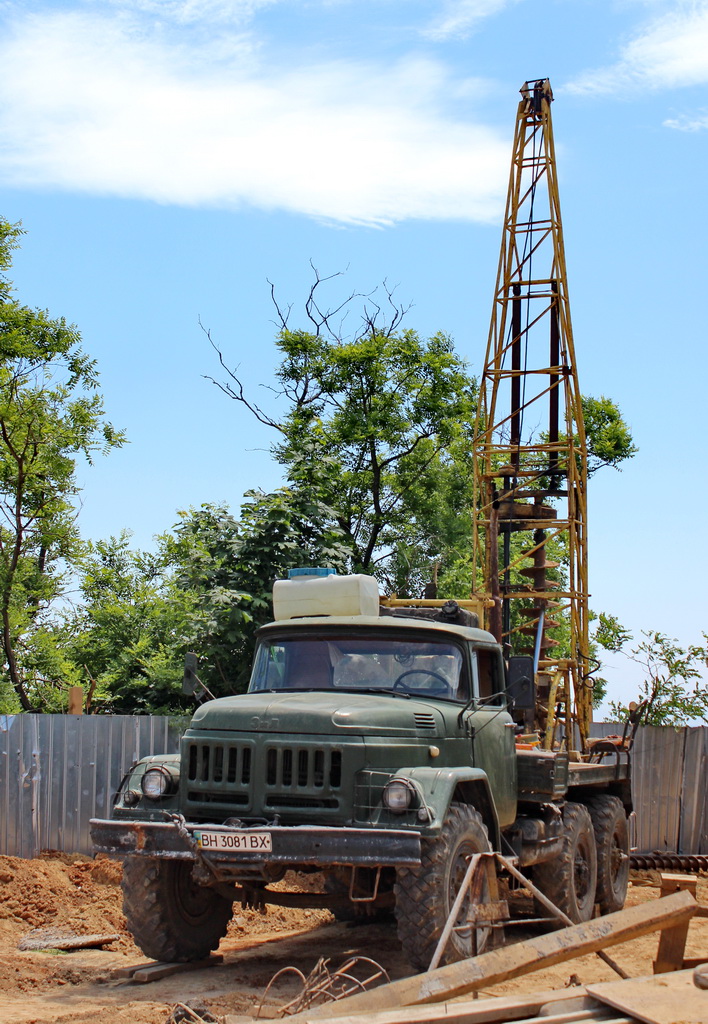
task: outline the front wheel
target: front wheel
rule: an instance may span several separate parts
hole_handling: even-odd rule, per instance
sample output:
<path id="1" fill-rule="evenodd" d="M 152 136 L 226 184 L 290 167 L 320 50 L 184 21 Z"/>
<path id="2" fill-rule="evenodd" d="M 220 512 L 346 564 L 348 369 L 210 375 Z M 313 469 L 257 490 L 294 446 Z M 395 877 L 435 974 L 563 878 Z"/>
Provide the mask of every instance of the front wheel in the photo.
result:
<path id="1" fill-rule="evenodd" d="M 591 818 L 587 808 L 580 803 L 566 802 L 562 812 L 562 833 L 564 844 L 560 855 L 547 862 L 542 862 L 534 867 L 533 880 L 544 895 L 575 924 L 590 920 L 594 909 L 597 881 L 597 859 L 595 835 Z"/>
<path id="2" fill-rule="evenodd" d="M 438 838 L 422 841 L 421 864 L 415 867 L 398 868 L 394 890 L 396 899 L 395 910 L 398 934 L 405 955 L 417 970 L 427 970 L 465 875 L 470 857 L 491 850 L 487 830 L 478 812 L 466 804 L 452 803 Z M 468 898 L 462 904 L 456 930 L 452 930 L 443 961 L 447 963 L 476 955 L 491 944 L 492 927 L 465 926 L 470 905 Z M 477 886 L 471 897 L 474 903 L 486 903 L 491 900 L 486 872 L 482 870 L 477 873 Z"/>
<path id="3" fill-rule="evenodd" d="M 196 884 L 192 876 L 192 864 L 184 861 L 172 861 L 132 856 L 125 861 L 122 880 L 123 908 L 129 930 L 135 942 L 145 955 L 159 961 L 178 962 L 204 959 L 216 948 L 226 931 L 232 915 L 232 903 L 213 890 Z"/>

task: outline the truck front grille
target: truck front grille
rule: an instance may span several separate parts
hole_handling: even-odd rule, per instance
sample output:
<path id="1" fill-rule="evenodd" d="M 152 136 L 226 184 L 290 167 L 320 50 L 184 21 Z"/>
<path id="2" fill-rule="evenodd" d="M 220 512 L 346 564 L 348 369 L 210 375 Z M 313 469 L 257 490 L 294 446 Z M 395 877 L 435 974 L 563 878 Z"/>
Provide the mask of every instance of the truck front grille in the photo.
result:
<path id="1" fill-rule="evenodd" d="M 248 746 L 239 746 L 191 743 L 189 749 L 187 779 L 191 781 L 237 784 L 247 786 L 251 777 L 252 749 Z"/>
<path id="2" fill-rule="evenodd" d="M 321 745 L 315 742 L 280 742 L 271 736 L 266 735 L 252 740 L 192 739 L 185 737 L 182 755 L 183 792 L 186 797 L 189 812 L 197 815 L 200 804 L 214 816 L 220 804 L 226 812 L 240 806 L 245 815 L 310 808 L 333 812 L 339 808 L 342 777 L 342 750 Z"/>
<path id="3" fill-rule="evenodd" d="M 328 788 L 338 788 L 341 784 L 341 751 L 306 748 L 275 747 L 270 746 L 266 753 L 266 786 L 322 789 L 326 783 Z"/>

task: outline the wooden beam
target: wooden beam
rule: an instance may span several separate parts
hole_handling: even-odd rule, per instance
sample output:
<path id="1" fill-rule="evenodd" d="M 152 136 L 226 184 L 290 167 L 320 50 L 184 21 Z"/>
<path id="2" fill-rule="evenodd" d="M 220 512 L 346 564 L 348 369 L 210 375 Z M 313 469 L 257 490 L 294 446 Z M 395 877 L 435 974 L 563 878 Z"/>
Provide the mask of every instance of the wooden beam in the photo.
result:
<path id="1" fill-rule="evenodd" d="M 83 715 L 83 688 L 80 686 L 70 686 L 68 692 L 68 708 L 67 713 L 74 715 Z"/>
<path id="2" fill-rule="evenodd" d="M 661 884 L 661 897 L 665 896 L 677 891 L 688 890 L 697 899 L 697 888 L 698 876 L 672 873 L 662 873 L 660 874 Z"/>
<path id="3" fill-rule="evenodd" d="M 404 1006 L 441 1002 L 584 955 L 657 931 L 682 925 L 694 916 L 697 905 L 690 893 L 680 892 L 670 896 L 643 904 L 597 919 L 484 953 L 479 956 L 398 981 L 292 1017 L 291 1021 L 303 1021 L 325 1017 L 335 1017 Z"/>
<path id="4" fill-rule="evenodd" d="M 211 968 L 223 962 L 223 954 L 213 954 L 203 960 L 186 962 L 172 962 L 152 961 L 140 963 L 129 967 L 116 969 L 113 973 L 114 978 L 126 978 L 139 983 L 147 983 L 177 974 Z"/>
<path id="5" fill-rule="evenodd" d="M 657 957 L 653 964 L 653 974 L 659 974 L 680 971 L 683 967 L 685 949 L 690 921 L 686 921 L 662 931 L 659 942 Z"/>
<path id="6" fill-rule="evenodd" d="M 649 1024 L 704 1024 L 708 1018 L 708 993 L 693 985 L 692 971 L 682 971 L 667 976 L 642 978 L 616 982 L 588 985 L 588 991 L 595 999 L 629 1015 L 634 1019 Z"/>
<path id="7" fill-rule="evenodd" d="M 375 1024 L 495 1024 L 500 1021 L 519 1021 L 537 1017 L 545 1006 L 548 1013 L 555 1013 L 555 1004 L 577 1003 L 584 1005 L 592 1002 L 587 996 L 585 987 L 578 987 L 504 997 L 493 997 L 457 1002 L 383 1010 L 379 1012 L 366 1012 L 338 1017 L 332 1017 L 332 1024 Z M 329 1003 L 327 1008 L 332 1012 L 336 1010 L 336 1004 Z M 311 1011 L 307 1011 L 298 1017 L 304 1020 Z"/>

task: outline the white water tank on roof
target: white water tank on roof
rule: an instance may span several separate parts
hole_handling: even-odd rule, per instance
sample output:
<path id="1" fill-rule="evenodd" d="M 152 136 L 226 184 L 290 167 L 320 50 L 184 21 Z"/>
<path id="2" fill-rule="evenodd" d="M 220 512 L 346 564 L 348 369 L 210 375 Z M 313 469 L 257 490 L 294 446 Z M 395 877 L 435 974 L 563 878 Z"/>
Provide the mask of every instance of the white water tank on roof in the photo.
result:
<path id="1" fill-rule="evenodd" d="M 374 577 L 362 574 L 339 576 L 332 571 L 325 575 L 326 570 L 296 570 L 297 575 L 292 575 L 290 579 L 276 581 L 273 588 L 273 607 L 275 620 L 284 620 L 303 617 L 322 616 L 379 616 L 379 596 L 378 583 Z"/>

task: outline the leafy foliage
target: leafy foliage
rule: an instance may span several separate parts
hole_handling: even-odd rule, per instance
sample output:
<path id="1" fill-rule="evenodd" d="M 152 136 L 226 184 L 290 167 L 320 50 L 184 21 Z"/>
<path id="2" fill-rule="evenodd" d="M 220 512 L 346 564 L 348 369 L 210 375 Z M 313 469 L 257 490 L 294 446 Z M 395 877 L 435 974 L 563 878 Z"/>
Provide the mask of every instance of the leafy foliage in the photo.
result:
<path id="1" fill-rule="evenodd" d="M 249 492 L 241 509 L 241 519 L 237 522 L 225 507 L 207 505 L 183 514 L 172 538 L 166 538 L 166 547 L 176 569 L 176 585 L 191 596 L 190 628 L 191 642 L 201 661 L 200 677 L 215 696 L 244 689 L 247 683 L 257 627 L 272 619 L 272 586 L 275 579 L 284 577 L 290 568 L 306 565 L 321 565 L 344 571 L 350 551 L 330 509 L 319 499 L 316 477 L 324 468 L 307 466 L 309 479 L 299 478 L 298 468 L 302 460 L 295 460 L 290 485 L 269 494 L 258 491 Z"/>
<path id="2" fill-rule="evenodd" d="M 318 499 L 309 483 L 296 479 L 271 494 L 254 491 L 248 495 L 237 520 L 225 506 L 205 505 L 182 512 L 173 531 L 160 536 L 155 554 L 131 549 L 129 534 L 88 545 L 75 566 L 80 598 L 47 632 L 51 650 L 63 654 L 63 679 L 83 683 L 87 693 L 86 710 L 129 714 L 170 714 L 188 711 L 193 701 L 183 696 L 181 685 L 185 653 L 195 651 L 200 659 L 199 677 L 214 696 L 226 695 L 246 688 L 257 627 L 272 618 L 271 590 L 273 581 L 295 565 L 314 564 L 343 569 L 349 554 L 330 510 Z"/>
<path id="3" fill-rule="evenodd" d="M 617 617 L 606 613 L 601 613 L 598 617 L 598 624 L 594 632 L 595 641 L 605 650 L 618 653 L 632 637 L 631 633 L 622 626 Z"/>
<path id="4" fill-rule="evenodd" d="M 87 709 L 124 713 L 174 713 L 188 706 L 180 687 L 184 654 L 192 649 L 201 657 L 200 677 L 215 696 L 244 688 L 258 626 L 272 617 L 271 584 L 293 567 L 310 564 L 374 573 L 389 591 L 416 597 L 433 577 L 442 596 L 460 596 L 473 589 L 470 539 L 474 523 L 472 435 L 477 385 L 449 338 L 440 332 L 427 340 L 400 325 L 405 312 L 385 288 L 387 312 L 366 296 L 360 328 L 345 338 L 333 319 L 345 311 L 353 295 L 334 311 L 322 312 L 318 304 L 319 275 L 305 305 L 311 329 L 293 331 L 281 309 L 275 393 L 287 406 L 277 418 L 247 400 L 240 381 L 218 353 L 227 377 L 217 385 L 279 434 L 272 453 L 286 470 L 288 484 L 271 493 L 249 492 L 237 518 L 223 505 L 206 505 L 183 512 L 172 532 L 160 536 L 155 554 L 130 549 L 129 534 L 82 546 L 76 528 L 76 461 L 110 451 L 125 440 L 104 418 L 95 363 L 83 353 L 77 328 L 16 303 L 4 276 L 21 231 L 0 219 L 0 609 L 5 662 L 0 679 L 0 702 L 5 710 L 63 710 L 67 686 L 81 681 L 87 689 Z M 590 448 L 598 463 L 615 465 L 635 451 L 615 405 L 605 399 L 585 399 Z M 79 601 L 56 612 L 71 570 L 79 589 Z M 564 551 L 554 554 L 563 571 Z"/>
<path id="5" fill-rule="evenodd" d="M 218 353 L 227 378 L 217 384 L 228 396 L 245 405 L 261 421 L 277 430 L 281 438 L 272 448 L 278 462 L 306 474 L 301 453 L 308 452 L 313 465 L 326 461 L 330 470 L 319 478 L 320 498 L 335 511 L 336 521 L 350 548 L 352 570 L 376 574 L 389 589 L 404 594 L 416 593 L 430 577 L 431 563 L 446 561 L 453 546 L 461 545 L 469 527 L 469 511 L 461 522 L 456 518 L 471 507 L 471 441 L 477 385 L 448 337 L 440 332 L 427 340 L 399 325 L 405 311 L 394 304 L 391 291 L 385 290 L 390 313 L 384 314 L 379 306 L 364 305 L 360 330 L 345 338 L 332 321 L 348 300 L 332 313 L 319 310 L 316 291 L 322 282 L 318 276 L 305 306 L 312 330 L 292 330 L 280 309 L 281 327 L 276 343 L 282 358 L 275 372 L 277 396 L 288 404 L 279 419 L 247 400 L 240 380 Z"/>
<path id="6" fill-rule="evenodd" d="M 180 683 L 185 649 L 190 638 L 186 626 L 190 605 L 188 598 L 174 583 L 173 573 L 164 549 L 151 553 L 129 549 L 129 534 L 124 532 L 118 537 L 88 545 L 77 567 L 77 576 L 82 600 L 76 608 L 66 612 L 57 628 L 57 642 L 87 691 L 86 710 L 128 714 L 179 712 L 188 706 L 181 694 Z"/>
<path id="7" fill-rule="evenodd" d="M 590 396 L 583 396 L 581 400 L 587 442 L 588 462 L 588 474 L 591 475 L 604 465 L 619 468 L 620 463 L 634 456 L 638 450 L 633 441 L 630 429 L 625 422 L 617 405 L 611 400 L 604 396 L 597 399 Z"/>
<path id="8" fill-rule="evenodd" d="M 91 460 L 96 453 L 104 454 L 125 442 L 123 434 L 105 420 L 95 363 L 81 350 L 78 330 L 61 318 L 53 319 L 44 311 L 31 309 L 13 299 L 11 284 L 3 277 L 0 286 L 0 621 L 2 629 L 3 681 L 11 686 L 22 710 L 43 710 L 43 684 L 66 672 L 61 655 L 51 651 L 50 634 L 46 628 L 46 611 L 62 592 L 66 565 L 76 559 L 80 550 L 74 501 L 78 491 L 75 474 L 77 458 Z M 7 270 L 21 233 L 19 227 L 0 220 L 0 269 Z"/>
<path id="9" fill-rule="evenodd" d="M 306 450 L 315 462 L 328 458 L 331 471 L 322 480 L 321 498 L 336 512 L 336 519 L 351 547 L 351 569 L 375 574 L 387 590 L 403 596 L 420 596 L 426 583 L 437 580 L 440 595 L 460 597 L 474 589 L 474 573 L 470 553 L 474 508 L 472 455 L 477 383 L 448 336 L 440 332 L 427 340 L 401 326 L 407 310 L 396 303 L 384 282 L 382 302 L 376 302 L 376 292 L 364 297 L 351 294 L 330 311 L 320 304 L 321 290 L 331 278 L 321 278 L 315 269 L 315 279 L 303 307 L 309 328 L 294 330 L 290 325 L 291 310 L 275 304 L 280 330 L 275 342 L 281 358 L 275 372 L 276 385 L 269 390 L 286 405 L 282 415 L 274 415 L 249 400 L 241 380 L 209 336 L 224 372 L 223 380 L 212 380 L 230 398 L 245 406 L 259 421 L 278 431 L 279 439 L 271 448 L 276 459 L 287 468 Z M 635 453 L 631 434 L 615 404 L 607 398 L 583 398 L 592 469 L 618 464 Z M 343 324 L 355 298 L 364 298 L 358 326 L 343 335 Z"/>
<path id="10" fill-rule="evenodd" d="M 446 336 L 439 334 L 425 341 L 412 331 L 389 334 L 377 332 L 346 342 L 283 330 L 277 344 L 285 356 L 278 370 L 279 380 L 296 385 L 295 404 L 280 425 L 285 440 L 275 447 L 276 458 L 287 466 L 309 439 L 318 443 L 322 455 L 331 459 L 337 469 L 324 482 L 323 499 L 337 511 L 337 521 L 351 545 L 353 571 L 375 572 L 395 590 L 407 590 L 422 557 L 434 556 L 441 524 L 441 506 L 449 489 L 442 486 L 450 463 L 447 453 L 464 429 L 469 434 L 473 411 L 474 384 Z"/>
<path id="11" fill-rule="evenodd" d="M 681 726 L 701 721 L 708 725 L 708 681 L 705 670 L 708 665 L 708 634 L 703 633 L 704 645 L 696 644 L 683 647 L 677 641 L 658 631 L 642 631 L 643 639 L 628 651 L 623 649 L 632 636 L 618 622 L 616 618 L 608 616 L 596 635 L 597 640 L 607 649 L 624 653 L 644 670 L 645 678 L 640 687 L 640 703 L 644 705 L 641 718 L 645 724 Z M 631 708 L 619 702 L 611 702 L 611 713 L 621 719 L 627 717 Z"/>

